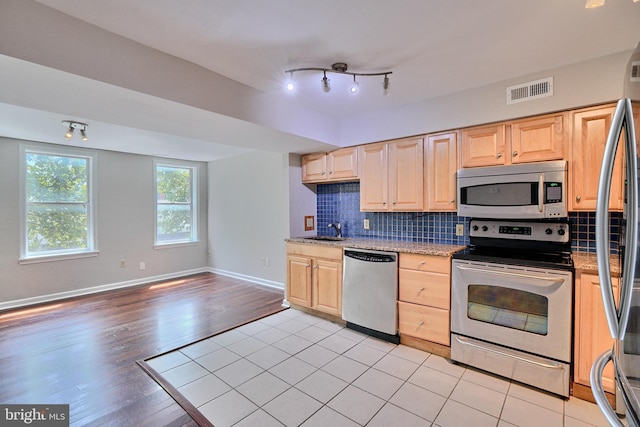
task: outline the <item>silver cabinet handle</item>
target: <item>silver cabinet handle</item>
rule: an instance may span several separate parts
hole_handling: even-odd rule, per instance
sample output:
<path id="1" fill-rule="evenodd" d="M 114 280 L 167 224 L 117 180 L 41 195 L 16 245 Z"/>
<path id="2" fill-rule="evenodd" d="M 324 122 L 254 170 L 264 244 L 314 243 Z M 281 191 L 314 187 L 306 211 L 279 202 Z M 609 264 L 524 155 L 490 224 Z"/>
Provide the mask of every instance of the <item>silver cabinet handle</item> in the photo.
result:
<path id="1" fill-rule="evenodd" d="M 596 207 L 596 246 L 598 269 L 604 306 L 611 336 L 617 340 L 623 340 L 628 322 L 633 286 L 634 272 L 637 254 L 637 212 L 638 190 L 637 177 L 630 176 L 627 180 L 627 205 L 632 207 L 627 211 L 625 244 L 626 250 L 622 272 L 622 281 L 620 289 L 620 301 L 617 310 L 614 297 L 611 277 L 609 253 L 609 222 L 608 207 L 615 156 L 619 140 L 623 129 L 625 130 L 625 153 L 627 174 L 635 174 L 637 170 L 637 152 L 635 136 L 633 131 L 634 123 L 631 100 L 627 98 L 618 101 L 606 143 L 599 180 Z"/>
<path id="2" fill-rule="evenodd" d="M 307 268 L 311 266 L 310 264 L 306 264 L 306 266 Z"/>
<path id="3" fill-rule="evenodd" d="M 519 152 L 515 151 L 512 153 L 512 157 L 517 157 L 518 153 Z"/>
<path id="4" fill-rule="evenodd" d="M 318 268 L 318 265 L 313 265 L 313 268 L 316 269 Z"/>
<path id="5" fill-rule="evenodd" d="M 417 295 L 421 295 L 419 294 L 425 290 L 425 289 L 426 288 L 422 287 L 418 290 Z"/>
<path id="6" fill-rule="evenodd" d="M 496 155 L 496 158 L 499 159 L 502 157 L 502 153 L 498 152 Z"/>
<path id="7" fill-rule="evenodd" d="M 329 174 L 332 175 L 333 173 L 333 171 L 330 171 Z"/>
<path id="8" fill-rule="evenodd" d="M 575 196 L 576 202 L 580 202 L 581 198 L 581 197 L 582 196 L 578 195 L 576 197 Z"/>

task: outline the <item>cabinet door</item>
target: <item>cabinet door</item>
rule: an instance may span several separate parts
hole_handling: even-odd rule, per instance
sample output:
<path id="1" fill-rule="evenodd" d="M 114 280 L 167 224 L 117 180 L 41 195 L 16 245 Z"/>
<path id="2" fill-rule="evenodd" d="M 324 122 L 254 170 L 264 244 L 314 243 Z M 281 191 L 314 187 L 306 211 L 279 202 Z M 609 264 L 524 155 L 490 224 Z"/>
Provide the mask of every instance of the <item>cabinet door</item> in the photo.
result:
<path id="1" fill-rule="evenodd" d="M 505 156 L 505 136 L 506 136 L 504 124 L 484 126 L 464 129 L 462 131 L 461 167 L 472 167 L 502 165 L 506 164 L 507 160 L 507 156 Z"/>
<path id="2" fill-rule="evenodd" d="M 310 258 L 291 255 L 287 257 L 287 300 L 291 303 L 307 307 L 311 307 L 311 285 L 312 261 Z"/>
<path id="3" fill-rule="evenodd" d="M 315 182 L 327 180 L 327 156 L 323 153 L 312 153 L 314 154 L 309 154 L 302 157 L 302 182 Z"/>
<path id="4" fill-rule="evenodd" d="M 595 211 L 598 185 L 602 160 L 607 137 L 611 124 L 614 107 L 581 110 L 573 113 L 573 144 L 569 177 L 570 184 L 569 191 L 569 197 L 571 204 L 570 210 L 577 211 Z M 624 201 L 623 144 L 622 138 L 618 146 L 618 153 L 616 157 L 612 179 L 610 206 L 610 210 L 622 210 Z"/>
<path id="5" fill-rule="evenodd" d="M 360 175 L 360 211 L 387 211 L 388 184 L 387 163 L 387 145 L 383 143 L 363 145 L 358 151 Z"/>
<path id="6" fill-rule="evenodd" d="M 357 154 L 357 147 L 351 147 L 334 151 L 327 155 L 327 162 L 328 178 L 331 180 L 337 180 L 354 179 L 358 177 Z"/>
<path id="7" fill-rule="evenodd" d="M 411 211 L 422 211 L 424 208 L 424 163 L 423 138 L 413 138 L 395 142 L 389 144 L 389 210 L 402 212 Z"/>
<path id="8" fill-rule="evenodd" d="M 313 291 L 313 303 L 312 308 L 327 313 L 340 316 L 342 315 L 341 301 L 342 295 L 342 263 L 336 261 L 318 259 L 314 260 L 312 285 Z"/>
<path id="9" fill-rule="evenodd" d="M 605 351 L 612 348 L 614 342 L 610 335 L 601 295 L 599 276 L 596 274 L 581 273 L 576 279 L 575 353 L 574 382 L 590 386 L 590 371 L 595 359 Z M 615 394 L 614 373 L 610 363 L 605 369 L 603 376 L 603 387 L 607 391 Z M 614 279 L 614 294 L 617 299 L 618 291 L 618 280 Z"/>
<path id="10" fill-rule="evenodd" d="M 520 163 L 564 159 L 564 147 L 567 141 L 567 116 L 565 113 L 557 114 L 513 122 L 511 125 L 511 163 Z"/>
<path id="11" fill-rule="evenodd" d="M 425 187 L 427 200 L 426 211 L 456 211 L 456 194 L 457 150 L 457 132 L 440 134 L 428 136 L 425 152 L 426 178 Z"/>

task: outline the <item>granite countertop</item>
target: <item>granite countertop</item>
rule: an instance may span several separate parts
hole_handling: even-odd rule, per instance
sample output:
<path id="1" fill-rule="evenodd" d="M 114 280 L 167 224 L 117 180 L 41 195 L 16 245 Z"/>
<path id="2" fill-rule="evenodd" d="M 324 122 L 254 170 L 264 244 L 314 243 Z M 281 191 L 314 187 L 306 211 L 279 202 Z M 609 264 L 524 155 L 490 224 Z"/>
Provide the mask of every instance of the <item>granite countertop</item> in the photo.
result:
<path id="1" fill-rule="evenodd" d="M 373 239 L 355 238 L 347 238 L 338 241 L 305 239 L 304 237 L 292 237 L 284 240 L 293 243 L 300 243 L 304 244 L 354 248 L 395 252 L 442 256 L 450 256 L 454 253 L 467 247 L 463 245 L 433 243 L 426 243 L 402 241 Z"/>
<path id="2" fill-rule="evenodd" d="M 575 270 L 578 270 L 592 272 L 597 272 L 598 268 L 597 263 L 597 258 L 595 253 L 589 252 L 573 252 L 572 257 L 574 265 Z M 611 256 L 611 273 L 619 275 L 620 271 L 619 260 L 617 256 Z"/>

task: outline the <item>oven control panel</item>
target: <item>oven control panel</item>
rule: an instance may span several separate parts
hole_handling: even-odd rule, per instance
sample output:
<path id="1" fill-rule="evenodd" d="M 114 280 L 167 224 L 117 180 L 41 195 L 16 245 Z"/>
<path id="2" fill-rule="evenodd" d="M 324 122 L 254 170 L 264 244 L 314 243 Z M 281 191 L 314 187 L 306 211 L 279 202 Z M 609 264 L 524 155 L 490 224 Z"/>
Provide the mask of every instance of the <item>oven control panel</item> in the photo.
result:
<path id="1" fill-rule="evenodd" d="M 566 243 L 570 241 L 570 226 L 568 222 L 546 222 L 524 221 L 495 220 L 477 219 L 472 219 L 470 222 L 469 236 L 498 239 L 528 240 L 535 241 L 544 241 L 562 243 Z"/>

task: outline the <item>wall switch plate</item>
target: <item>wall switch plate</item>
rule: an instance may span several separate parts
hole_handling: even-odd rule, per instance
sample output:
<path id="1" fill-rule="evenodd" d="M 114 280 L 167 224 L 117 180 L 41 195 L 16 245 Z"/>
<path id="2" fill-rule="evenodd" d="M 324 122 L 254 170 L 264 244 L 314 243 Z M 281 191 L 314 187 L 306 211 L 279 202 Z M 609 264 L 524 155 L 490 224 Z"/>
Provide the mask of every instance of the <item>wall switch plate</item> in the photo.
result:
<path id="1" fill-rule="evenodd" d="M 119 263 L 120 268 L 125 268 L 125 260 L 123 259 L 121 259 Z"/>
<path id="2" fill-rule="evenodd" d="M 145 262 L 140 262 L 139 265 L 140 270 L 145 270 L 146 267 Z"/>
<path id="3" fill-rule="evenodd" d="M 369 219 L 364 219 L 364 225 L 363 225 L 365 230 L 369 230 L 370 228 Z"/>
<path id="4" fill-rule="evenodd" d="M 464 224 L 456 224 L 456 236 L 464 236 Z"/>

